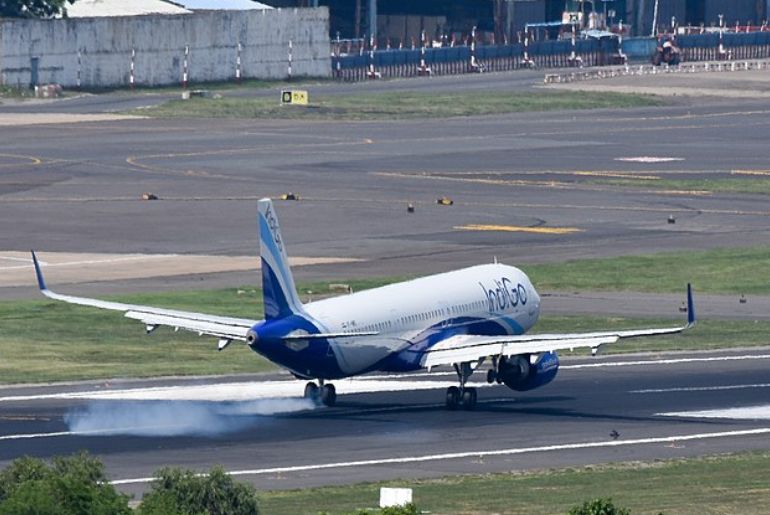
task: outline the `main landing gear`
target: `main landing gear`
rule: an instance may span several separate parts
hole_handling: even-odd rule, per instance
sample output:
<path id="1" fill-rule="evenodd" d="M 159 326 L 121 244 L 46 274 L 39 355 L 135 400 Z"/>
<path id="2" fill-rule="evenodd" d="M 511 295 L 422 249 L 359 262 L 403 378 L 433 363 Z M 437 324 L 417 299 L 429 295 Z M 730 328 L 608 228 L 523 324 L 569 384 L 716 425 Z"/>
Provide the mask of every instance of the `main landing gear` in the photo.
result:
<path id="1" fill-rule="evenodd" d="M 323 380 L 319 379 L 319 385 L 314 382 L 309 382 L 305 385 L 304 394 L 304 398 L 319 402 L 329 407 L 335 406 L 336 400 L 336 390 L 333 384 L 324 384 Z"/>
<path id="2" fill-rule="evenodd" d="M 459 387 L 453 386 L 448 388 L 446 394 L 446 407 L 450 410 L 457 410 L 461 405 L 463 409 L 468 410 L 474 409 L 477 401 L 477 393 L 475 388 L 465 386 L 467 380 L 474 371 L 470 363 L 465 362 L 461 364 L 455 364 L 454 368 L 458 376 L 460 383 Z"/>

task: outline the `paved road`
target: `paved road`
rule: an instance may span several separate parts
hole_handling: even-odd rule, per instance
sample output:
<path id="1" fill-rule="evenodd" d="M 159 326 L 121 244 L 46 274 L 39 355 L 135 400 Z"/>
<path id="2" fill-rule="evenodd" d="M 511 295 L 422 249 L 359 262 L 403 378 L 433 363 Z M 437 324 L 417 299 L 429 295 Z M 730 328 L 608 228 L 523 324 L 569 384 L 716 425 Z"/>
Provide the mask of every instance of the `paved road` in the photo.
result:
<path id="1" fill-rule="evenodd" d="M 432 477 L 453 474 L 559 467 L 624 460 L 645 460 L 768 448 L 770 368 L 768 348 L 744 352 L 613 357 L 564 361 L 557 380 L 543 389 L 519 394 L 500 386 L 480 388 L 480 403 L 476 412 L 448 412 L 442 407 L 443 389 L 454 380 L 453 373 L 397 378 L 381 376 L 336 383 L 340 391 L 365 392 L 340 395 L 339 407 L 311 409 L 296 397 L 303 383 L 272 376 L 128 382 L 0 389 L 0 466 L 23 454 L 44 457 L 86 449 L 104 459 L 110 476 L 127 492 L 138 493 L 148 487 L 144 479 L 162 465 L 178 465 L 202 470 L 219 463 L 260 488 L 291 488 L 395 478 Z M 742 408 L 730 413 L 664 414 Z M 609 433 L 620 433 L 616 441 Z"/>

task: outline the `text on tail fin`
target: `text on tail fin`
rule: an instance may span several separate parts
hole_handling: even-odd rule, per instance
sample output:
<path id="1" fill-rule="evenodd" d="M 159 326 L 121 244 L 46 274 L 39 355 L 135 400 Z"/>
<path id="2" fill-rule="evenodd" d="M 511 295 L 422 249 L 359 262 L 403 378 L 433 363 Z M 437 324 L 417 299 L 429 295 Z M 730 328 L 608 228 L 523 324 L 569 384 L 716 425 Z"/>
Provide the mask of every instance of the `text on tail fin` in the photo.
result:
<path id="1" fill-rule="evenodd" d="M 294 281 L 289 267 L 287 255 L 279 224 L 270 199 L 262 199 L 258 201 L 259 211 L 260 253 L 261 260 L 264 302 L 266 319 L 281 318 L 304 311 L 297 295 Z"/>

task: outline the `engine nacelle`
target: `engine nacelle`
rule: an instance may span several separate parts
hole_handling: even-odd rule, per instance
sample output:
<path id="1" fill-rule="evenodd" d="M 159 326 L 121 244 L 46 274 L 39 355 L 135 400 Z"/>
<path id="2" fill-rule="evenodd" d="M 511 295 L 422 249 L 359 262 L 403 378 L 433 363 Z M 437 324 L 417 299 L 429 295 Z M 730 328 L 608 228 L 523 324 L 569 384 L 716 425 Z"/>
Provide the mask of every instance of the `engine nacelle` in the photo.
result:
<path id="1" fill-rule="evenodd" d="M 519 355 L 501 359 L 498 365 L 498 380 L 514 391 L 528 391 L 545 385 L 552 381 L 557 375 L 559 362 L 556 352 L 547 352 L 540 355 L 533 361 L 529 355 Z"/>

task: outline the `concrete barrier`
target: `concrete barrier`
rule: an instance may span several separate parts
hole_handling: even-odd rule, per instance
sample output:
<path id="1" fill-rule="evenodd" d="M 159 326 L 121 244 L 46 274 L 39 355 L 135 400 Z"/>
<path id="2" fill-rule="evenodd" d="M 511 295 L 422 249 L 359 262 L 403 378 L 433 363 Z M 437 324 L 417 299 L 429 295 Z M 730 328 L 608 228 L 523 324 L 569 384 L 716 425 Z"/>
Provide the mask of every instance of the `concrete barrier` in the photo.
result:
<path id="1" fill-rule="evenodd" d="M 544 79 L 545 84 L 567 83 L 633 75 L 651 75 L 669 73 L 689 73 L 720 72 L 762 70 L 770 70 L 770 60 L 729 61 L 701 62 L 693 62 L 683 63 L 677 66 L 630 65 L 613 67 L 606 67 L 598 69 L 575 72 L 567 72 L 555 74 L 547 74 Z"/>
<path id="2" fill-rule="evenodd" d="M 281 9 L 258 11 L 212 11 L 183 15 L 154 15 L 129 17 L 62 19 L 50 20 L 0 19 L 0 84 L 21 87 L 44 83 L 57 83 L 67 87 L 112 87 L 129 85 L 132 60 L 136 87 L 181 84 L 186 46 L 188 50 L 189 83 L 236 79 L 237 75 L 243 78 L 277 79 L 286 78 L 289 41 L 293 44 L 292 67 L 294 76 L 326 77 L 331 73 L 328 8 L 320 7 L 311 9 Z"/>

